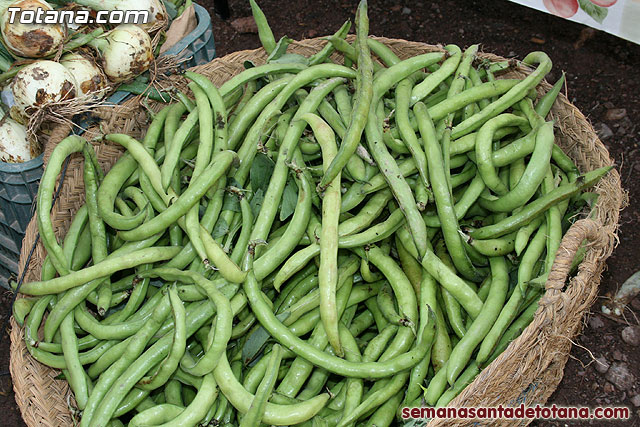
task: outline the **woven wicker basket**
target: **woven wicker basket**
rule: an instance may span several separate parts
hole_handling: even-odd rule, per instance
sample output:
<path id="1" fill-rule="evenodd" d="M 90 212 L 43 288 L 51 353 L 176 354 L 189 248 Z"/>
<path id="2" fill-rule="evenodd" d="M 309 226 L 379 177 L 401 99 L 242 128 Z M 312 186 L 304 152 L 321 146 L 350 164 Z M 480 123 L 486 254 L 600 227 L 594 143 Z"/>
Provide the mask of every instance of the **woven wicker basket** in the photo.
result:
<path id="1" fill-rule="evenodd" d="M 515 341 L 449 405 L 458 407 L 544 404 L 560 382 L 573 338 L 580 332 L 584 315 L 595 300 L 605 262 L 616 244 L 619 213 L 627 202 L 617 170 L 612 170 L 594 189 L 600 194 L 593 219 L 578 220 L 564 237 L 534 320 Z M 73 426 L 72 412 L 73 400 L 67 382 L 55 379 L 59 372 L 41 364 L 30 357 L 23 340 L 23 330 L 12 320 L 10 366 L 17 402 L 27 426 Z M 557 129 L 557 142 L 574 160 L 582 172 L 612 164 L 609 154 L 582 113 L 561 94 L 552 111 Z M 72 217 L 84 200 L 81 155 L 71 159 L 59 200 L 52 211 L 52 219 L 59 239 L 66 232 Z M 110 132 L 122 132 L 139 138 L 146 128 L 147 114 L 135 98 L 119 107 L 102 112 L 101 131 L 90 130 L 87 136 Z M 266 55 L 262 49 L 236 52 L 193 69 L 206 75 L 218 86 L 243 70 L 243 61 L 250 60 L 257 64 L 265 63 Z M 436 46 L 401 40 L 379 38 L 402 58 L 442 49 Z M 104 169 L 108 170 L 122 153 L 120 146 L 101 143 L 96 148 L 98 158 Z M 566 285 L 567 274 L 577 249 L 586 238 L 589 242 L 589 248 L 576 276 Z M 36 280 L 39 276 L 45 252 L 40 242 L 32 255 L 25 281 Z M 27 228 L 19 268 L 24 269 L 29 252 L 37 238 L 37 223 L 33 219 Z M 309 56 L 319 50 L 326 42 L 320 39 L 311 39 L 294 43 L 289 50 Z M 430 425 L 470 425 L 471 421 L 434 421 Z M 70 129 L 58 129 L 50 141 L 54 143 L 66 136 Z M 532 70 L 522 65 L 510 74 L 522 77 Z M 175 85 L 186 88 L 184 77 L 174 75 Z M 546 81 L 537 89 L 542 93 L 550 88 Z M 491 54 L 480 55 L 491 60 L 503 59 Z M 44 156 L 46 161 L 53 145 L 49 144 Z M 514 420 L 502 420 L 503 425 L 514 425 Z"/>

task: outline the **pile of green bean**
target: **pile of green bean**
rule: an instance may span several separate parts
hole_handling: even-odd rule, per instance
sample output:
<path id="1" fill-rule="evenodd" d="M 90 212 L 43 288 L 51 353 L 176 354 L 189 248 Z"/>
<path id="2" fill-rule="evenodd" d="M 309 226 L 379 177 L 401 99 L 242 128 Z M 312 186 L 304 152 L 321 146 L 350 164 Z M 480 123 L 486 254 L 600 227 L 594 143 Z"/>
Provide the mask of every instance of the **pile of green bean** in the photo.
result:
<path id="1" fill-rule="evenodd" d="M 476 44 L 463 51 L 456 46 L 402 60 L 383 44 L 368 37 L 368 19 L 364 0 L 357 10 L 355 44 L 347 43 L 348 22 L 311 58 L 286 52 L 288 38 L 276 42 L 256 4 L 251 2 L 269 60 L 266 65 L 248 67 L 219 88 L 201 74 L 186 72 L 193 99 L 185 95 L 153 115 L 142 142 L 122 133 L 104 136 L 127 150 L 105 175 L 90 144 L 79 136 L 69 136 L 55 147 L 41 181 L 36 212 L 41 239 L 47 252 L 40 281 L 23 284 L 13 314 L 24 327 L 27 349 L 36 360 L 61 371 L 73 391 L 81 426 L 310 425 L 316 426 L 391 425 L 401 406 L 445 406 L 517 337 L 532 319 L 564 232 L 595 198 L 585 191 L 609 171 L 604 168 L 582 174 L 554 142 L 554 122 L 545 120 L 563 84 L 563 79 L 538 100 L 535 89 L 552 66 L 544 52 L 529 53 L 523 63 L 538 66 L 523 79 L 496 78 L 513 64 L 478 60 Z M 61 244 L 57 241 L 50 216 L 56 179 L 66 158 L 75 152 L 84 155 L 85 204 L 77 211 Z M 331 62 L 328 57 L 336 50 L 344 54 L 344 65 Z"/>

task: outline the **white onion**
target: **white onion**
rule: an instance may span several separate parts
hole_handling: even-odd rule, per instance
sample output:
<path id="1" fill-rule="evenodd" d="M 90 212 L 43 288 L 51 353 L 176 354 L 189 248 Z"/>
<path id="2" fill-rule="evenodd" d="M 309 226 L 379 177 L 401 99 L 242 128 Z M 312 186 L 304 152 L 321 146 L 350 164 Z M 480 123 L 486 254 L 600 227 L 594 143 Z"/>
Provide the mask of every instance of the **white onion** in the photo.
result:
<path id="1" fill-rule="evenodd" d="M 79 96 L 93 93 L 92 97 L 102 97 L 104 94 L 103 90 L 106 88 L 107 84 L 105 75 L 95 62 L 90 58 L 81 54 L 72 52 L 64 55 L 59 62 L 75 77 L 79 91 Z"/>
<path id="2" fill-rule="evenodd" d="M 114 29 L 95 39 L 90 43 L 93 47 L 97 48 L 101 55 L 103 69 L 109 80 L 116 82 L 120 82 L 128 80 L 140 74 L 148 69 L 153 60 L 153 54 L 150 36 L 141 27 L 131 24 L 123 24 L 118 26 Z"/>
<path id="3" fill-rule="evenodd" d="M 11 15 L 6 9 L 0 18 L 0 28 L 5 44 L 10 51 L 18 56 L 32 58 L 40 58 L 56 52 L 64 41 L 66 34 L 66 27 L 62 24 L 23 24 L 19 22 L 19 13 L 15 13 L 15 19 L 13 23 L 8 22 Z M 8 7 L 15 7 L 25 10 L 31 10 L 36 11 L 39 7 L 45 11 L 54 10 L 51 6 L 43 0 L 17 0 Z"/>
<path id="4" fill-rule="evenodd" d="M 33 159 L 25 127 L 7 116 L 6 116 L 0 120 L 0 161 L 10 163 L 20 163 Z"/>
<path id="5" fill-rule="evenodd" d="M 53 61 L 44 60 L 35 62 L 26 66 L 17 73 L 11 84 L 15 104 L 12 108 L 12 117 L 25 123 L 33 109 L 49 103 L 74 98 L 78 92 L 76 78 L 62 65 Z"/>

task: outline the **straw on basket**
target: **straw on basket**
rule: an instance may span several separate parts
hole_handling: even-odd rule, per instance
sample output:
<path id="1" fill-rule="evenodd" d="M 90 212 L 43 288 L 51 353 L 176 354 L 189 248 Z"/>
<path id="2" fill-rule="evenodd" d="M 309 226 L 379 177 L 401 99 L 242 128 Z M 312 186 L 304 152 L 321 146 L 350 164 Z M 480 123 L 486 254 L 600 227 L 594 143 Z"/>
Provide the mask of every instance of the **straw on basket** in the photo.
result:
<path id="1" fill-rule="evenodd" d="M 583 317 L 596 298 L 601 272 L 617 241 L 619 213 L 626 203 L 626 194 L 622 189 L 619 173 L 613 169 L 594 189 L 600 194 L 592 219 L 578 220 L 565 235 L 534 319 L 521 335 L 456 398 L 448 405 L 457 407 L 544 404 L 560 382 L 573 338 L 581 332 Z M 17 402 L 27 426 L 73 426 L 73 399 L 66 382 L 54 378 L 60 373 L 37 362 L 29 354 L 23 340 L 24 331 L 12 320 L 10 366 Z M 557 127 L 557 143 L 575 162 L 583 173 L 612 163 L 608 152 L 582 113 L 561 94 L 551 111 Z M 84 202 L 84 190 L 81 155 L 71 159 L 58 201 L 52 210 L 52 220 L 59 239 L 65 234 L 74 214 Z M 136 98 L 121 105 L 101 112 L 104 121 L 84 135 L 89 139 L 108 132 L 122 132 L 141 138 L 148 123 L 147 112 Z M 257 64 L 265 63 L 266 56 L 262 49 L 236 52 L 192 69 L 207 76 L 218 86 L 244 69 L 243 62 L 249 60 Z M 437 46 L 395 39 L 378 38 L 402 58 L 442 49 Z M 93 142 L 102 167 L 107 171 L 122 153 L 121 147 L 97 140 Z M 45 253 L 43 246 L 39 243 L 33 251 L 25 281 L 38 280 Z M 316 38 L 293 43 L 289 51 L 305 55 L 313 54 L 322 48 L 326 41 Z M 20 268 L 24 269 L 30 250 L 37 238 L 37 224 L 33 219 L 28 227 L 22 249 Z M 586 239 L 590 244 L 576 276 L 566 281 L 570 265 L 578 247 Z M 45 163 L 54 144 L 68 134 L 70 128 L 59 128 L 51 138 L 45 154 Z M 432 420 L 429 425 L 471 425 L 473 420 Z M 523 76 L 532 70 L 520 64 L 506 76 Z M 176 86 L 186 89 L 186 80 L 181 76 L 172 76 Z M 484 52 L 481 57 L 495 61 L 505 59 Z M 545 82 L 537 88 L 541 94 L 551 87 Z M 515 420 L 503 420 L 497 425 L 513 425 Z M 151 104 L 156 111 L 161 106 Z"/>

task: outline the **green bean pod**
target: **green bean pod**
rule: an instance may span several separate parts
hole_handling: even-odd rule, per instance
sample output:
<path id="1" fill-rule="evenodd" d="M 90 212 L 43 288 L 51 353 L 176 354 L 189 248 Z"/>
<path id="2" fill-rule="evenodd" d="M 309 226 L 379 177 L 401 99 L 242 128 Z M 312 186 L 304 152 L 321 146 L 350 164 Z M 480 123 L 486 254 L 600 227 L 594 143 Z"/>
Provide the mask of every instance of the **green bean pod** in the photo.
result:
<path id="1" fill-rule="evenodd" d="M 605 166 L 580 176 L 575 182 L 554 189 L 532 202 L 526 205 L 516 214 L 510 216 L 494 224 L 485 226 L 481 228 L 473 230 L 469 234 L 472 238 L 481 239 L 485 239 L 502 236 L 516 230 L 520 227 L 528 223 L 545 211 L 551 206 L 564 200 L 581 191 L 594 185 L 614 167 L 612 166 Z"/>
<path id="2" fill-rule="evenodd" d="M 255 261 L 254 268 L 256 276 L 260 281 L 276 270 L 281 263 L 286 259 L 297 245 L 305 232 L 311 215 L 312 206 L 311 195 L 312 189 L 309 181 L 306 176 L 298 171 L 296 175 L 299 186 L 298 193 L 298 198 L 294 212 L 285 233 L 286 237 L 279 239 L 275 244 L 271 245 L 265 253 Z M 275 280 L 274 281 L 274 286 L 279 289 Z"/>
<path id="3" fill-rule="evenodd" d="M 544 52 L 532 52 L 525 57 L 523 62 L 530 65 L 534 63 L 538 63 L 538 67 L 523 80 L 478 113 L 457 125 L 452 129 L 452 138 L 455 139 L 465 135 L 480 127 L 488 120 L 502 112 L 514 103 L 525 97 L 530 89 L 534 88 L 544 77 L 550 71 L 552 64 L 550 59 Z"/>
<path id="4" fill-rule="evenodd" d="M 108 276 L 118 271 L 144 264 L 156 262 L 170 259 L 178 253 L 181 248 L 177 247 L 155 247 L 141 250 L 125 255 L 106 260 L 98 264 L 76 272 L 44 282 L 33 282 L 25 283 L 21 288 L 21 292 L 28 295 L 46 295 L 58 293 L 81 285 L 96 279 Z"/>
<path id="5" fill-rule="evenodd" d="M 545 248 L 546 232 L 546 225 L 543 223 L 529 245 L 522 258 L 518 271 L 518 282 L 509 299 L 501 311 L 496 321 L 489 332 L 485 337 L 478 351 L 476 358 L 477 363 L 481 365 L 488 360 L 497 344 L 509 326 L 516 317 L 521 304 L 525 297 L 526 287 L 528 281 L 532 278 L 534 266 Z"/>
<path id="6" fill-rule="evenodd" d="M 441 66 L 437 70 L 430 74 L 421 82 L 414 87 L 411 92 L 410 105 L 412 106 L 419 101 L 424 99 L 439 85 L 452 74 L 454 73 L 458 66 L 462 55 L 461 49 L 457 46 L 452 44 L 444 47 L 447 52 L 447 57 Z"/>
<path id="7" fill-rule="evenodd" d="M 320 238 L 320 263 L 319 270 L 320 312 L 321 318 L 330 343 L 338 357 L 343 357 L 343 351 L 340 343 L 336 302 L 336 291 L 338 275 L 337 263 L 338 241 L 339 209 L 341 196 L 340 189 L 340 172 L 324 188 L 324 196 L 322 204 L 322 226 Z M 309 123 L 321 147 L 323 154 L 323 167 L 326 171 L 336 156 L 338 152 L 334 134 L 329 125 L 316 115 L 310 113 L 301 115 L 300 119 Z"/>
<path id="8" fill-rule="evenodd" d="M 62 164 L 67 157 L 73 153 L 81 151 L 85 149 L 86 140 L 78 136 L 71 135 L 61 141 L 52 152 L 40 182 L 36 214 L 39 232 L 44 246 L 53 264 L 58 272 L 62 275 L 69 273 L 62 247 L 58 243 L 55 236 L 53 226 L 51 222 L 50 213 L 53 202 L 53 196 L 56 179 L 62 168 Z M 22 286 L 22 292 L 27 293 Z"/>
<path id="9" fill-rule="evenodd" d="M 462 372 L 469 361 L 472 353 L 489 331 L 497 318 L 504 303 L 508 287 L 509 281 L 506 260 L 502 257 L 492 257 L 490 260 L 492 275 L 491 288 L 484 304 L 482 310 L 474 320 L 467 332 L 453 349 L 447 364 L 446 373 L 446 377 L 449 384 L 453 385 L 461 372 Z"/>
<path id="10" fill-rule="evenodd" d="M 172 205 L 149 221 L 132 230 L 123 231 L 119 234 L 121 238 L 128 241 L 144 239 L 165 229 L 166 225 L 178 220 L 193 206 L 198 203 L 200 199 L 225 173 L 232 163 L 236 158 L 236 153 L 229 151 L 225 151 L 216 155 L 212 161 L 206 168 L 183 193 L 180 197 L 171 204 Z"/>
<path id="11" fill-rule="evenodd" d="M 545 118 L 549 113 L 559 94 L 565 83 L 565 73 L 563 72 L 561 76 L 549 91 L 543 96 L 540 99 L 536 105 L 535 108 L 536 113 Z"/>
<path id="12" fill-rule="evenodd" d="M 514 188 L 496 199 L 487 200 L 483 202 L 483 208 L 496 212 L 509 212 L 520 206 L 528 202 L 534 194 L 545 177 L 549 162 L 550 162 L 554 143 L 553 122 L 547 122 L 537 130 L 535 147 L 528 164 L 524 172 Z"/>
<path id="13" fill-rule="evenodd" d="M 487 187 L 501 196 L 507 194 L 509 190 L 504 182 L 499 178 L 492 156 L 493 134 L 498 129 L 506 126 L 521 125 L 528 122 L 524 118 L 516 116 L 512 114 L 502 114 L 486 122 L 480 129 L 476 138 L 476 163 L 478 167 L 478 171 L 482 177 Z M 536 167 L 543 167 L 537 164 Z"/>
<path id="14" fill-rule="evenodd" d="M 169 288 L 169 297 L 172 309 L 174 320 L 174 330 L 173 343 L 169 354 L 166 359 L 162 362 L 159 368 L 150 375 L 143 378 L 139 381 L 137 387 L 149 391 L 153 390 L 164 385 L 169 378 L 178 367 L 181 359 L 186 349 L 186 311 L 175 287 Z"/>
<path id="15" fill-rule="evenodd" d="M 442 159 L 443 155 L 437 140 L 434 126 L 425 105 L 419 101 L 414 107 L 414 112 L 418 121 L 426 152 L 429 166 L 429 173 L 438 212 L 441 221 L 444 239 L 456 268 L 467 278 L 475 281 L 479 280 L 479 274 L 471 262 L 462 244 L 459 225 L 454 207 L 451 193 L 447 184 L 446 173 Z M 421 257 L 425 255 L 420 253 Z"/>
<path id="16" fill-rule="evenodd" d="M 319 185 L 322 190 L 329 185 L 339 173 L 356 150 L 366 125 L 369 112 L 369 106 L 373 98 L 373 63 L 370 54 L 367 39 L 369 28 L 369 22 L 367 14 L 367 2 L 361 2 L 358 7 L 356 15 L 358 58 L 358 73 L 356 79 L 356 93 L 351 118 L 344 137 L 336 155 L 330 162 L 329 166 L 325 168 L 324 175 Z"/>
<path id="17" fill-rule="evenodd" d="M 250 0 L 250 4 L 253 16 L 257 26 L 259 38 L 265 51 L 269 54 L 275 49 L 276 45 L 275 39 L 267 21 L 266 17 L 255 1 L 256 0 Z"/>
<path id="18" fill-rule="evenodd" d="M 409 78 L 402 81 L 397 85 L 395 93 L 396 97 L 396 122 L 403 140 L 405 144 L 411 153 L 423 183 L 428 188 L 430 188 L 427 161 L 426 156 L 409 122 L 410 93 L 413 86 L 413 80 Z"/>

